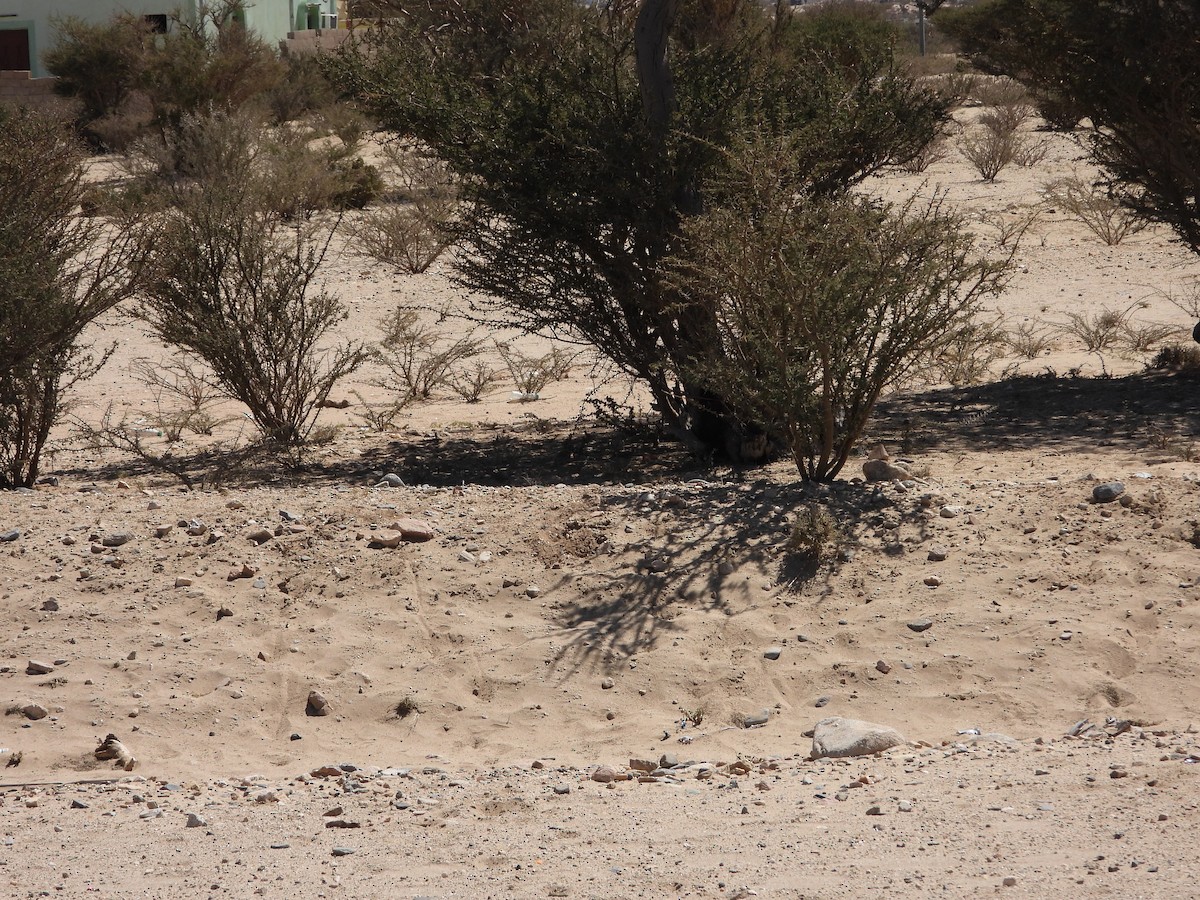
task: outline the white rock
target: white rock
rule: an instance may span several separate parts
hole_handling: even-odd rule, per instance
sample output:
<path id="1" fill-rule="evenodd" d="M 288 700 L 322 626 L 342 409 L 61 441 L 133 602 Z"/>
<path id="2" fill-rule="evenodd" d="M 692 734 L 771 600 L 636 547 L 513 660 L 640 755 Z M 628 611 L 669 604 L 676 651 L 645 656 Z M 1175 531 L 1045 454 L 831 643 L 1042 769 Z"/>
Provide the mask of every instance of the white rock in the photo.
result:
<path id="1" fill-rule="evenodd" d="M 814 728 L 811 759 L 852 757 L 874 754 L 906 742 L 904 736 L 891 727 L 863 721 L 838 717 L 831 717 L 819 721 Z"/>

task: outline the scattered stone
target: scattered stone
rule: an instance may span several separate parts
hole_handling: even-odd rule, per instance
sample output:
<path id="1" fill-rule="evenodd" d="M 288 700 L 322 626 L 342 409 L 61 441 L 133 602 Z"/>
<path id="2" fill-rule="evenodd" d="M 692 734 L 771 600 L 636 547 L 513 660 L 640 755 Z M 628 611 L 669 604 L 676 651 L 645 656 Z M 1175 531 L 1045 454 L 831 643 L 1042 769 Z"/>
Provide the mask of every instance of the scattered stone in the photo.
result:
<path id="1" fill-rule="evenodd" d="M 189 828 L 200 827 L 207 827 L 207 821 L 198 814 L 189 812 L 186 816 L 186 823 L 185 827 Z"/>
<path id="2" fill-rule="evenodd" d="M 40 609 L 47 612 L 56 612 L 60 609 L 58 602 L 53 598 L 49 598 L 43 602 Z"/>
<path id="3" fill-rule="evenodd" d="M 393 473 L 386 473 L 375 486 L 377 487 L 397 488 L 406 486 L 403 480 L 399 475 Z"/>
<path id="4" fill-rule="evenodd" d="M 316 690 L 311 690 L 307 700 L 306 713 L 309 716 L 321 717 L 330 715 L 331 711 L 328 701 L 322 693 Z"/>
<path id="5" fill-rule="evenodd" d="M 1125 489 L 1125 485 L 1119 481 L 1115 481 L 1097 485 L 1093 488 L 1092 497 L 1093 501 L 1097 503 L 1106 503 L 1114 501 L 1124 493 Z"/>
<path id="6" fill-rule="evenodd" d="M 102 546 L 109 548 L 114 548 L 122 546 L 133 539 L 132 533 L 123 531 L 121 532 L 116 532 L 104 535 L 101 541 Z"/>
<path id="7" fill-rule="evenodd" d="M 1073 639 L 1073 632 L 1069 630 L 1065 630 L 1060 633 L 1059 638 L 1061 641 L 1068 642 Z"/>
<path id="8" fill-rule="evenodd" d="M 184 576 L 177 576 L 175 580 L 175 588 L 183 588 L 190 587 L 194 584 L 194 580 L 190 577 Z"/>
<path id="9" fill-rule="evenodd" d="M 247 539 L 256 545 L 261 545 L 270 541 L 274 538 L 274 533 L 269 529 L 265 527 L 261 527 L 253 530 L 247 535 Z"/>
<path id="10" fill-rule="evenodd" d="M 911 473 L 902 466 L 894 464 L 885 459 L 871 459 L 863 464 L 862 469 L 865 478 L 868 482 L 901 481 L 912 479 Z"/>
<path id="11" fill-rule="evenodd" d="M 1015 887 L 1017 884 L 1017 878 L 1010 876 L 1003 878 L 1002 885 L 1005 887 Z"/>
<path id="12" fill-rule="evenodd" d="M 87 803 L 78 799 L 72 799 L 70 806 L 71 809 L 88 809 L 89 807 Z"/>
<path id="13" fill-rule="evenodd" d="M 26 674 L 31 675 L 41 675 L 53 673 L 55 667 L 51 664 L 46 662 L 32 659 L 27 662 Z"/>
<path id="14" fill-rule="evenodd" d="M 742 724 L 744 728 L 749 728 L 764 725 L 769 721 L 770 713 L 769 709 L 764 709 L 759 712 L 746 715 L 743 717 Z"/>
<path id="15" fill-rule="evenodd" d="M 839 717 L 831 717 L 819 721 L 814 728 L 811 759 L 852 757 L 874 754 L 905 743 L 905 737 L 894 728 L 864 721 Z"/>
<path id="16" fill-rule="evenodd" d="M 39 703 L 28 701 L 19 706 L 20 712 L 28 719 L 36 721 L 45 718 L 50 714 L 47 708 Z"/>
<path id="17" fill-rule="evenodd" d="M 361 827 L 360 823 L 341 819 L 331 819 L 325 823 L 325 828 L 353 829 L 357 829 Z"/>
<path id="18" fill-rule="evenodd" d="M 940 576 L 934 575 L 928 575 L 923 579 L 924 585 L 932 587 L 939 587 L 943 582 Z"/>
<path id="19" fill-rule="evenodd" d="M 539 596 L 541 592 L 540 586 L 530 585 L 525 588 L 525 594 L 531 599 Z"/>
<path id="20" fill-rule="evenodd" d="M 922 618 L 907 623 L 907 627 L 913 632 L 920 633 L 929 630 L 934 624 L 932 620 L 926 618 Z"/>
<path id="21" fill-rule="evenodd" d="M 876 805 L 877 806 L 872 806 L 866 811 L 866 815 L 871 816 L 881 816 L 885 814 L 880 806 Z"/>
<path id="22" fill-rule="evenodd" d="M 354 854 L 356 852 L 356 848 L 340 847 L 334 847 L 331 854 L 335 857 L 342 857 Z"/>
<path id="23" fill-rule="evenodd" d="M 247 563 L 243 563 L 240 569 L 234 569 L 230 571 L 227 577 L 228 581 L 251 578 L 258 572 L 257 568 Z"/>
<path id="24" fill-rule="evenodd" d="M 232 617 L 234 614 L 232 610 L 226 607 L 221 607 L 216 614 L 217 621 L 227 617 Z"/>
<path id="25" fill-rule="evenodd" d="M 390 528 L 400 533 L 404 542 L 426 542 L 432 540 L 436 534 L 433 527 L 428 521 L 412 518 L 405 518 L 395 521 Z"/>
<path id="26" fill-rule="evenodd" d="M 879 660 L 875 665 L 876 670 L 885 675 L 891 672 L 891 667 L 885 660 Z"/>
<path id="27" fill-rule="evenodd" d="M 830 702 L 831 698 L 827 696 L 823 695 L 823 696 L 818 697 L 814 704 L 815 708 L 822 708 Z"/>
<path id="28" fill-rule="evenodd" d="M 21 537 L 21 532 L 17 529 L 10 529 L 0 533 L 0 542 L 13 542 L 17 540 Z"/>
<path id="29" fill-rule="evenodd" d="M 659 767 L 654 761 L 637 758 L 631 758 L 629 762 L 629 769 L 641 772 L 652 772 Z"/>
<path id="30" fill-rule="evenodd" d="M 615 683 L 614 679 L 610 677 L 607 677 L 602 680 L 601 684 L 602 690 L 610 690 L 615 687 Z"/>
<path id="31" fill-rule="evenodd" d="M 400 546 L 404 541 L 403 536 L 400 532 L 391 530 L 383 530 L 372 535 L 368 545 L 369 549 L 394 549 Z"/>
<path id="32" fill-rule="evenodd" d="M 764 658 L 774 661 L 779 659 L 783 649 L 777 646 L 773 646 L 764 651 Z"/>
<path id="33" fill-rule="evenodd" d="M 940 545 L 932 545 L 928 553 L 928 560 L 932 562 L 941 562 L 946 560 L 948 556 L 948 550 L 944 547 Z"/>
<path id="34" fill-rule="evenodd" d="M 617 777 L 617 772 L 612 766 L 602 765 L 592 772 L 590 780 L 600 783 L 608 784 L 614 782 Z"/>
<path id="35" fill-rule="evenodd" d="M 908 801 L 899 801 L 898 808 L 899 812 L 906 813 L 911 813 L 913 809 L 912 804 Z"/>
<path id="36" fill-rule="evenodd" d="M 571 788 L 569 784 L 563 783 L 553 786 L 553 792 L 557 795 L 567 795 L 571 793 Z"/>
<path id="37" fill-rule="evenodd" d="M 161 539 L 167 537 L 172 531 L 174 526 L 167 524 L 155 526 L 155 537 Z"/>
<path id="38" fill-rule="evenodd" d="M 947 505 L 940 508 L 939 515 L 943 518 L 954 518 L 959 516 L 962 512 L 962 506 Z"/>

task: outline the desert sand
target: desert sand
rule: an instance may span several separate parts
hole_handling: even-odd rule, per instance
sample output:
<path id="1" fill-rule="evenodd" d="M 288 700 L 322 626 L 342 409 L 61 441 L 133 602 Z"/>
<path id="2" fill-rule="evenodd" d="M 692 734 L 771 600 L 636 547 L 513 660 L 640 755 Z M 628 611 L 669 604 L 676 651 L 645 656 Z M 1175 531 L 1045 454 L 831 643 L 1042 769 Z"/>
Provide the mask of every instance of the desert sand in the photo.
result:
<path id="1" fill-rule="evenodd" d="M 1193 382 L 1144 370 L 1150 352 L 1088 350 L 1063 329 L 1031 360 L 1005 350 L 978 386 L 918 385 L 883 402 L 861 452 L 832 487 L 804 487 L 786 462 L 751 471 L 699 465 L 646 427 L 618 428 L 594 418 L 588 397 L 611 396 L 646 412 L 638 391 L 580 358 L 570 376 L 524 404 L 503 383 L 476 405 L 447 393 L 406 410 L 388 434 L 364 428 L 353 391 L 381 400 L 370 368 L 334 392 L 353 404 L 321 415 L 342 430 L 297 473 L 280 464 L 215 467 L 195 491 L 125 455 L 89 449 L 64 422 L 38 490 L 0 496 L 0 576 L 5 635 L 0 688 L 8 712 L 0 732 L 0 895 L 15 897 L 824 897 L 941 896 L 1182 898 L 1199 896 L 1200 550 L 1200 484 Z M 1011 287 L 994 308 L 1003 329 L 1066 325 L 1069 312 L 1127 311 L 1134 324 L 1170 323 L 1186 341 L 1192 320 L 1169 300 L 1196 283 L 1200 265 L 1156 226 L 1111 247 L 1059 210 L 1045 213 L 1023 238 Z M 970 218 L 1038 202 L 1043 183 L 1089 166 L 1070 136 L 1036 133 L 1051 144 L 1045 160 L 983 184 L 956 151 L 921 175 L 885 174 L 868 187 L 889 200 L 940 190 Z M 398 302 L 466 309 L 443 264 L 420 276 L 397 276 L 338 244 L 326 280 L 351 309 L 344 334 L 373 339 L 376 322 Z M 109 405 L 154 428 L 155 402 L 130 365 L 171 355 L 132 320 L 112 315 L 92 337 L 117 349 L 104 371 L 77 391 L 71 416 L 95 424 Z M 809 760 L 811 729 L 831 715 L 898 728 L 908 741 L 875 757 Z M 842 526 L 841 551 L 814 568 L 791 553 L 787 537 L 803 504 L 822 503 Z M 864 485 L 860 465 L 878 443 L 912 468 L 913 481 Z M 180 454 L 250 432 L 235 406 L 212 438 L 188 435 Z M 137 759 L 130 772 L 93 753 L 110 733 Z M 396 541 L 392 525 L 413 518 L 432 530 L 431 541 Z M 1114 502 L 1095 502 L 1095 487 L 1122 482 Z M 982 248 L 994 247 L 996 228 L 977 224 Z M 308 715 L 311 691 L 323 695 L 326 715 Z"/>

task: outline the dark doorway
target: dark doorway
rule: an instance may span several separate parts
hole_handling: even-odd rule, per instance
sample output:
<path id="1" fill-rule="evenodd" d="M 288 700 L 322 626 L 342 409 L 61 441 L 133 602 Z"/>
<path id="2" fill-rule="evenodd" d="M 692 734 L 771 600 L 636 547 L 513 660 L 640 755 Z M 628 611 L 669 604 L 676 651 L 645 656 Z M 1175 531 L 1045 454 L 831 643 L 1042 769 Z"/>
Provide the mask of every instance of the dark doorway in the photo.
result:
<path id="1" fill-rule="evenodd" d="M 150 29 L 153 33 L 164 34 L 168 33 L 168 16 L 165 14 L 148 14 L 143 17 Z"/>
<path id="2" fill-rule="evenodd" d="M 30 70 L 29 32 L 25 29 L 0 29 L 0 70 Z"/>

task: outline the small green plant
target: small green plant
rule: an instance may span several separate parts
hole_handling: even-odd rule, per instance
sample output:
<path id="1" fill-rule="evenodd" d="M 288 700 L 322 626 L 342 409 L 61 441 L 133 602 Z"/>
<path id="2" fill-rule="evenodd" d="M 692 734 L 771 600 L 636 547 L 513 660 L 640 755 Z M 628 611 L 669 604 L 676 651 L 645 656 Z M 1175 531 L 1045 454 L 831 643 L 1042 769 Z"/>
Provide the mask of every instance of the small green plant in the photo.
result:
<path id="1" fill-rule="evenodd" d="M 819 563 L 835 553 L 843 537 L 842 529 L 833 516 L 825 507 L 814 503 L 803 505 L 798 511 L 790 533 L 788 544 L 791 549 L 813 563 Z"/>

